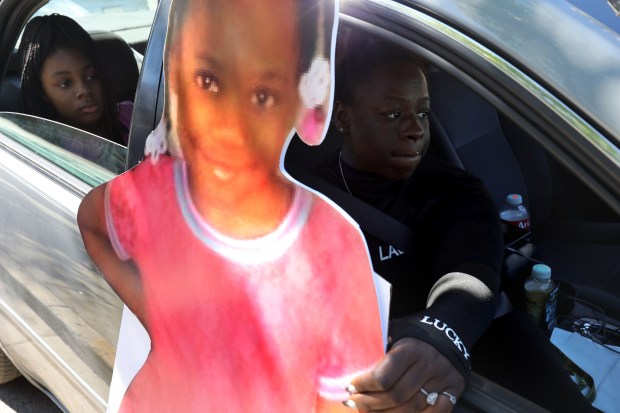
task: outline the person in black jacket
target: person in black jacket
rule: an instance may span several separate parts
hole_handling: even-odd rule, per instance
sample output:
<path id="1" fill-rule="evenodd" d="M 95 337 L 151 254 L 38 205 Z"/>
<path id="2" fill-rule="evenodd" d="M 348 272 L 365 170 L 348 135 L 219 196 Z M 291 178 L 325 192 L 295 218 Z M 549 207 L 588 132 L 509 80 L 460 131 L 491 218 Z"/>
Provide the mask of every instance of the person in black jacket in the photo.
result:
<path id="1" fill-rule="evenodd" d="M 407 252 L 364 231 L 375 270 L 392 284 L 389 337 L 391 345 L 384 359 L 372 372 L 356 378 L 348 389 L 351 396 L 345 403 L 349 407 L 381 412 L 450 411 L 466 387 L 471 368 L 553 411 L 586 411 L 590 407 L 567 375 L 544 334 L 519 311 L 507 311 L 500 298 L 500 277 L 503 254 L 501 224 L 492 198 L 480 180 L 426 153 L 430 145 L 429 117 L 431 109 L 424 62 L 409 52 L 389 42 L 351 32 L 347 37 L 339 35 L 338 60 L 333 121 L 342 138 L 342 146 L 313 169 L 315 179 L 305 182 L 319 191 L 323 182 L 340 188 L 345 193 L 370 205 L 406 225 L 415 235 L 415 248 Z M 555 394 L 551 388 L 562 389 Z"/>

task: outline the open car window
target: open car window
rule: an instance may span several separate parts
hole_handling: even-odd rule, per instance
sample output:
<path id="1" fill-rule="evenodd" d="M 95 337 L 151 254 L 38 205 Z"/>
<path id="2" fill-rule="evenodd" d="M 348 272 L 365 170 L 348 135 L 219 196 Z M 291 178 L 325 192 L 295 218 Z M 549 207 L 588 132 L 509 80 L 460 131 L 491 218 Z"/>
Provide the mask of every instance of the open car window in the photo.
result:
<path id="1" fill-rule="evenodd" d="M 66 16 L 74 20 L 91 35 L 94 41 L 107 75 L 113 101 L 118 104 L 118 116 L 123 135 L 117 141 L 126 140 L 129 132 L 131 117 L 130 102 L 134 101 L 143 58 L 159 0 L 136 0 L 128 1 L 106 0 L 88 1 L 52 0 L 36 11 L 32 17 L 48 15 L 55 13 Z M 26 113 L 21 100 L 20 66 L 18 51 L 21 40 L 21 36 L 14 46 L 5 75 L 0 86 L 0 112 L 9 112 Z M 116 172 L 116 167 L 104 161 L 102 166 Z M 86 149 L 82 148 L 78 152 L 85 153 Z M 107 157 L 107 154 L 102 154 L 102 159 Z M 57 141 L 46 140 L 52 144 Z M 92 156 L 84 158 L 92 160 Z M 51 124 L 44 121 L 44 125 Z"/>

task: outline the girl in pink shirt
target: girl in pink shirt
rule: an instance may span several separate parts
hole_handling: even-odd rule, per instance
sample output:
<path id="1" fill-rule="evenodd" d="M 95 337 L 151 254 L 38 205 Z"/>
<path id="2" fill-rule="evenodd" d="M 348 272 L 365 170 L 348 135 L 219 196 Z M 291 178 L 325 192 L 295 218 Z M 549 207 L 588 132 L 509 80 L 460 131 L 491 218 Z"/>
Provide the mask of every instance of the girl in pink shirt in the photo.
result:
<path id="1" fill-rule="evenodd" d="M 176 0 L 172 6 L 165 52 L 166 103 L 165 120 L 147 139 L 147 156 L 137 167 L 88 193 L 79 210 L 78 219 L 86 248 L 110 284 L 145 327 L 151 339 L 151 352 L 129 387 L 119 409 L 124 412 L 221 411 L 231 412 L 352 411 L 341 403 L 349 397 L 345 389 L 352 378 L 372 368 L 383 357 L 383 342 L 373 276 L 364 241 L 355 223 L 322 198 L 286 178 L 280 170 L 281 151 L 295 124 L 301 137 L 314 142 L 322 138 L 329 105 L 330 75 L 323 48 L 328 48 L 335 11 L 326 0 Z"/>

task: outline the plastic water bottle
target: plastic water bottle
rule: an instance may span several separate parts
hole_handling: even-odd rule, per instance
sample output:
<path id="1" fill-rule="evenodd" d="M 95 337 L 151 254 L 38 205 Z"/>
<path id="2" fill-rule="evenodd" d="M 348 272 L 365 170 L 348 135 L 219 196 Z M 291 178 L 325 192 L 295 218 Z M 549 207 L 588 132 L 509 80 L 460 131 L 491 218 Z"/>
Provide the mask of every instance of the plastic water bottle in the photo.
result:
<path id="1" fill-rule="evenodd" d="M 535 264 L 532 268 L 530 277 L 525 282 L 524 287 L 526 312 L 536 321 L 539 326 L 548 331 L 552 330 L 555 326 L 556 322 L 556 311 L 558 288 L 555 282 L 551 278 L 551 268 L 544 264 Z"/>
<path id="2" fill-rule="evenodd" d="M 508 240 L 514 239 L 528 232 L 530 228 L 530 215 L 523 203 L 522 196 L 519 194 L 509 194 L 506 199 L 506 203 L 500 210 L 500 218 L 502 222 L 503 231 L 506 238 Z"/>

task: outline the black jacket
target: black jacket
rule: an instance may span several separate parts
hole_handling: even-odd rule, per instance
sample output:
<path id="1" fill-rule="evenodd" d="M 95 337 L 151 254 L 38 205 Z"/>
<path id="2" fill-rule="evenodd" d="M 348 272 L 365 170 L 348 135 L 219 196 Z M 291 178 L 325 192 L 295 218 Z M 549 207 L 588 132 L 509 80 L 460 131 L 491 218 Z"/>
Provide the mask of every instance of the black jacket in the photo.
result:
<path id="1" fill-rule="evenodd" d="M 364 222 L 358 222 L 364 232 L 375 271 L 393 284 L 390 309 L 390 335 L 393 342 L 404 337 L 415 337 L 429 342 L 449 358 L 466 378 L 470 370 L 469 350 L 487 328 L 493 318 L 499 293 L 503 243 L 498 213 L 491 197 L 481 181 L 465 171 L 453 168 L 430 155 L 425 158 L 408 181 L 391 181 L 350 167 L 342 162 L 342 174 L 336 153 L 313 169 L 313 178 L 309 180 L 301 176 L 296 178 L 320 192 L 323 181 L 338 187 L 343 191 L 347 191 L 341 174 L 345 175 L 348 187 L 355 197 L 371 205 L 404 224 L 412 230 L 415 238 L 413 250 L 404 252 L 391 245 L 388 232 L 381 238 L 364 231 Z M 340 206 L 346 211 L 348 206 L 341 201 Z"/>

